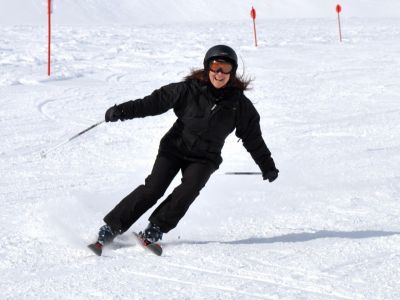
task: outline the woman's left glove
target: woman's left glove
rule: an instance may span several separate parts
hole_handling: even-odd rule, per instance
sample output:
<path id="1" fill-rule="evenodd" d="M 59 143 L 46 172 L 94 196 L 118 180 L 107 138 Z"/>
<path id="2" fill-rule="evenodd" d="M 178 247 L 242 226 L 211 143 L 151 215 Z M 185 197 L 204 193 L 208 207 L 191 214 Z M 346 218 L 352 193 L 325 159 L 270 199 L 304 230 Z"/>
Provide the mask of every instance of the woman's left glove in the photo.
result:
<path id="1" fill-rule="evenodd" d="M 107 110 L 105 114 L 105 121 L 108 122 L 115 122 L 119 120 L 124 121 L 125 119 L 125 115 L 121 106 L 119 105 L 114 105 Z"/>
<path id="2" fill-rule="evenodd" d="M 264 161 L 260 166 L 262 171 L 263 179 L 272 182 L 276 179 L 277 179 L 279 171 L 276 167 L 273 159 L 271 158 L 273 157 L 270 157 Z"/>

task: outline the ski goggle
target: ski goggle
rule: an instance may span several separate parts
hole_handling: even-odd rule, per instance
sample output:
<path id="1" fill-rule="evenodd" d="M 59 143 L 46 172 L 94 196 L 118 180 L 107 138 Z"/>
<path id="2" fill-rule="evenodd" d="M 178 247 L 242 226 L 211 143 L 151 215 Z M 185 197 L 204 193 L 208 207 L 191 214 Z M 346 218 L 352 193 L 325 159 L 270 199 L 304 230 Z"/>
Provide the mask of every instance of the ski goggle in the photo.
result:
<path id="1" fill-rule="evenodd" d="M 232 64 L 229 63 L 229 62 L 214 60 L 215 61 L 211 61 L 209 67 L 210 71 L 216 73 L 220 72 L 224 74 L 229 74 L 232 72 L 233 68 Z"/>

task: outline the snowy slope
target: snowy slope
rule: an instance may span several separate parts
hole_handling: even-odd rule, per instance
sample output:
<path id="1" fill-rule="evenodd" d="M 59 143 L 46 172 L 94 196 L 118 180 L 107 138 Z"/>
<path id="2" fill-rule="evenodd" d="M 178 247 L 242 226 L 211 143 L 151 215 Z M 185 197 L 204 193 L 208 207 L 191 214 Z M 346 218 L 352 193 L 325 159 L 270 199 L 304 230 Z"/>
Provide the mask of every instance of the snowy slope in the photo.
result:
<path id="1" fill-rule="evenodd" d="M 71 21 L 54 28 L 53 75 L 46 77 L 46 29 L 35 16 L 30 25 L 17 21 L 20 15 L 9 9 L 7 25 L 0 28 L 0 175 L 0 299 L 224 299 L 399 299 L 400 265 L 400 170 L 400 107 L 398 101 L 400 94 L 400 20 L 384 18 L 371 19 L 343 18 L 343 43 L 339 44 L 335 17 L 303 19 L 260 19 L 258 23 L 259 47 L 254 49 L 248 15 L 242 19 L 233 7 L 228 7 L 231 16 L 226 19 L 204 18 L 192 13 L 193 22 L 175 23 L 158 11 L 155 23 L 124 26 L 124 17 L 105 12 L 106 1 L 81 1 L 96 10 L 95 15 L 71 10 L 63 17 Z M 141 183 L 150 171 L 160 139 L 175 120 L 171 112 L 161 116 L 103 125 L 41 158 L 40 151 L 49 149 L 103 118 L 105 110 L 113 104 L 143 96 L 163 84 L 180 80 L 194 67 L 200 66 L 205 50 L 211 45 L 221 42 L 233 45 L 243 60 L 248 74 L 255 77 L 253 89 L 247 93 L 261 114 L 264 135 L 281 172 L 278 180 L 271 185 L 257 176 L 241 177 L 223 175 L 227 171 L 257 171 L 257 167 L 234 136 L 229 138 L 223 152 L 224 162 L 180 224 L 164 238 L 165 256 L 153 257 L 135 245 L 130 231 L 123 235 L 98 259 L 84 247 L 95 238 L 103 216 L 124 196 Z M 207 1 L 185 1 L 190 8 L 203 9 Z M 14 8 L 21 2 L 0 0 L 1 7 Z M 146 214 L 131 230 L 141 230 L 147 223 Z M 115 23 L 111 26 L 95 25 L 99 17 Z M 93 18 L 86 27 L 80 27 L 81 16 Z M 149 11 L 155 11 L 152 3 L 139 2 Z M 59 12 L 61 6 L 78 2 L 59 0 Z M 28 11 L 41 8 L 34 1 Z M 280 1 L 289 7 L 294 1 Z M 358 1 L 369 5 L 373 1 Z M 180 181 L 177 177 L 171 188 Z"/>
<path id="2" fill-rule="evenodd" d="M 159 0 L 155 1 L 139 0 L 53 0 L 54 14 L 54 24 L 74 25 L 95 24 L 99 25 L 126 24 L 137 25 L 194 22 L 207 22 L 241 20 L 248 20 L 251 6 L 254 5 L 257 10 L 258 18 L 262 19 L 281 18 L 316 18 L 331 17 L 335 12 L 336 3 L 341 3 L 344 15 L 350 17 L 400 17 L 400 2 L 396 0 L 386 0 L 379 2 L 372 0 L 344 0 L 340 1 L 334 0 L 277 0 L 273 1 L 255 0 L 250 1 L 236 0 L 223 1 L 207 0 L 196 1 L 192 0 Z M 45 25 L 47 21 L 46 15 L 47 11 L 47 0 L 38 0 L 34 1 L 24 0 L 0 0 L 0 24 L 11 24 L 15 25 L 30 24 Z"/>

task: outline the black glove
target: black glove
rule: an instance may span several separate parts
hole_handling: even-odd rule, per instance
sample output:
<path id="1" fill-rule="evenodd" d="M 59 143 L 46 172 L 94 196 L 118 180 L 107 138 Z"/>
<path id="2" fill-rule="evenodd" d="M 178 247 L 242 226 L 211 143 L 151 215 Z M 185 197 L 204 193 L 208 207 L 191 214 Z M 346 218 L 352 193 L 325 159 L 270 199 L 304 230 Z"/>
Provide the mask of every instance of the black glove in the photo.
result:
<path id="1" fill-rule="evenodd" d="M 269 182 L 273 182 L 278 176 L 279 171 L 276 167 L 273 159 L 271 158 L 273 157 L 269 157 L 259 165 L 262 171 L 263 178 L 264 180 L 268 180 Z"/>
<path id="2" fill-rule="evenodd" d="M 268 179 L 269 182 L 273 182 L 278 176 L 279 170 L 277 169 L 263 173 L 263 179 L 266 180 Z"/>
<path id="3" fill-rule="evenodd" d="M 105 114 L 105 121 L 108 122 L 115 122 L 119 120 L 123 121 L 125 120 L 125 116 L 123 110 L 121 106 L 114 105 L 107 110 Z"/>

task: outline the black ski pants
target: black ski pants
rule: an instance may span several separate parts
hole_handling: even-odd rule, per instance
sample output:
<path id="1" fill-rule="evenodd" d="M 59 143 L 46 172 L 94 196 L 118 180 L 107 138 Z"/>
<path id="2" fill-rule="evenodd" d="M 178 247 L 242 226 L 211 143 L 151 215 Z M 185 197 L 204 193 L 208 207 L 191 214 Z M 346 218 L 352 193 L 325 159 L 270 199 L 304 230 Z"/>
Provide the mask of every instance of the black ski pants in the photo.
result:
<path id="1" fill-rule="evenodd" d="M 212 163 L 195 162 L 182 159 L 173 159 L 158 155 L 150 175 L 145 180 L 145 184 L 139 186 L 122 200 L 119 204 L 104 217 L 104 221 L 115 231 L 122 233 L 129 229 L 134 222 L 136 221 L 162 197 L 175 176 L 181 169 L 182 175 L 181 184 L 176 187 L 172 192 L 156 209 L 149 218 L 149 221 L 159 226 L 161 231 L 165 233 L 176 227 L 181 218 L 183 217 L 212 174 L 216 169 Z"/>

